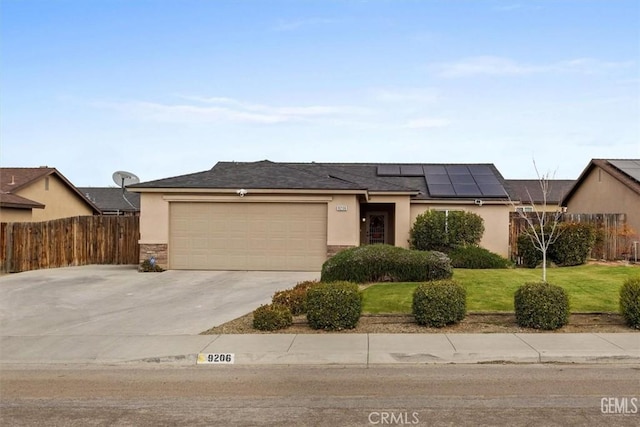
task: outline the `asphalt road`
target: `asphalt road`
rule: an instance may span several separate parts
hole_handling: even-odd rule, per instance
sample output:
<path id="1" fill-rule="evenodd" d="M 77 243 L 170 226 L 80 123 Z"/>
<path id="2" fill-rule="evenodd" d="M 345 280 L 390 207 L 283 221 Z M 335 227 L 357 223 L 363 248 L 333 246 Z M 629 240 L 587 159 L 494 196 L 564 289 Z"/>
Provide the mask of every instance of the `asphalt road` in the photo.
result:
<path id="1" fill-rule="evenodd" d="M 469 425 L 478 426 L 638 426 L 640 422 L 640 365 L 433 365 L 405 367 L 354 368 L 350 367 L 176 367 L 136 364 L 131 366 L 49 367 L 14 366 L 4 367 L 1 372 L 0 420 L 3 425 L 126 426 L 218 425 L 223 426 L 301 425 L 338 426 L 406 425 L 443 426 Z"/>

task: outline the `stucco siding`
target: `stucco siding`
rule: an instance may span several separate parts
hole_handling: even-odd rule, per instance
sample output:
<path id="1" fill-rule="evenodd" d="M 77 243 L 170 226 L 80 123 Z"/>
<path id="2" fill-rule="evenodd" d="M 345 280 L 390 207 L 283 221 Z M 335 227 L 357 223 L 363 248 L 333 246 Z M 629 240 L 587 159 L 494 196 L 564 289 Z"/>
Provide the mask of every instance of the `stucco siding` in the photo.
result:
<path id="1" fill-rule="evenodd" d="M 598 167 L 594 167 L 591 171 L 584 179 L 573 195 L 567 203 L 567 212 L 572 213 L 625 213 L 627 216 L 627 223 L 636 233 L 640 233 L 640 196 L 604 170 Z"/>
<path id="2" fill-rule="evenodd" d="M 416 204 L 411 205 L 411 226 L 415 221 L 416 217 L 420 214 L 430 209 L 443 210 L 462 210 L 472 212 L 483 218 L 485 230 L 484 234 L 480 242 L 481 246 L 504 257 L 509 257 L 509 213 L 513 208 L 509 205 L 488 205 L 478 206 L 474 205 L 436 204 Z"/>
<path id="3" fill-rule="evenodd" d="M 93 215 L 93 211 L 89 205 L 76 193 L 68 187 L 66 183 L 54 175 L 49 175 L 14 193 L 20 196 L 37 202 L 45 205 L 45 209 L 34 209 L 32 213 L 32 221 L 36 222 L 78 216 Z"/>
<path id="4" fill-rule="evenodd" d="M 32 222 L 32 209 L 0 208 L 0 222 Z"/>

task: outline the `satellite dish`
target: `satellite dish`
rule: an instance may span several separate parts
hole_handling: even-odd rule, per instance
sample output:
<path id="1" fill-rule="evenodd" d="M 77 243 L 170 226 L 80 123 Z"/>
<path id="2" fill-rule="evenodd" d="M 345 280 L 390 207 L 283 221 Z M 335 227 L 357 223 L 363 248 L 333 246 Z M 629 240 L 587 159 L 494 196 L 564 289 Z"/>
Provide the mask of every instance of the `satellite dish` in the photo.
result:
<path id="1" fill-rule="evenodd" d="M 124 190 L 125 186 L 139 183 L 140 179 L 134 174 L 130 172 L 122 171 L 115 171 L 112 176 L 114 183 L 119 186 Z"/>

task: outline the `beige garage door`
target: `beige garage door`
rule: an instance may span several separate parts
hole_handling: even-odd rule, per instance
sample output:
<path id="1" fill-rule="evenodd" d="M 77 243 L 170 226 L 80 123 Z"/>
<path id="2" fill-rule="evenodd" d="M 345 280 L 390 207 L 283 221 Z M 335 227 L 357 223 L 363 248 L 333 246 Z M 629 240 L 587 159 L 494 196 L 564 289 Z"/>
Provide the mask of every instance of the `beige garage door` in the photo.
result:
<path id="1" fill-rule="evenodd" d="M 170 231 L 169 258 L 170 268 L 179 269 L 315 271 L 319 271 L 326 258 L 327 220 L 327 204 L 277 203 L 197 203 L 173 202 L 170 206 Z"/>

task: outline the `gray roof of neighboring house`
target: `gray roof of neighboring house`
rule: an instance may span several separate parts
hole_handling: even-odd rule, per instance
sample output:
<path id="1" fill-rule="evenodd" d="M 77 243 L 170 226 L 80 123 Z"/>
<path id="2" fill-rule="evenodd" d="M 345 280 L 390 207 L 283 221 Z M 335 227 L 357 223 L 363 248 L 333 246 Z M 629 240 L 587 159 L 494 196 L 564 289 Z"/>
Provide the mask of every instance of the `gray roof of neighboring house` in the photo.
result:
<path id="1" fill-rule="evenodd" d="M 136 212 L 140 210 L 140 194 L 127 191 L 116 187 L 79 187 L 78 189 L 103 212 Z"/>
<path id="2" fill-rule="evenodd" d="M 410 175 L 380 173 L 380 167 L 388 167 L 392 169 L 409 168 L 438 167 L 447 166 L 469 166 L 469 164 L 421 164 L 413 163 L 397 164 L 359 163 L 278 163 L 266 160 L 255 162 L 219 162 L 211 170 L 185 175 L 157 180 L 128 186 L 129 189 L 171 189 L 182 188 L 241 189 L 308 190 L 345 190 L 377 192 L 400 192 L 407 193 L 418 199 L 441 199 L 444 197 L 432 197 L 429 192 L 426 173 Z M 483 168 L 503 186 L 505 180 L 493 164 L 474 165 Z M 474 199 L 478 196 L 463 197 L 451 194 L 447 199 Z M 485 197 L 496 199 L 506 199 L 505 195 Z"/>
<path id="3" fill-rule="evenodd" d="M 544 200 L 543 193 L 540 180 L 516 180 L 508 179 L 504 181 L 510 189 L 510 193 L 514 195 L 524 203 L 542 204 Z M 548 180 L 547 204 L 558 205 L 574 184 L 576 180 Z"/>

